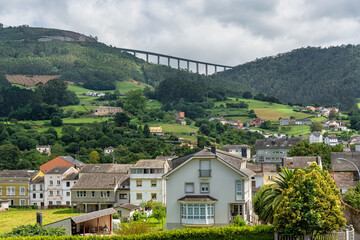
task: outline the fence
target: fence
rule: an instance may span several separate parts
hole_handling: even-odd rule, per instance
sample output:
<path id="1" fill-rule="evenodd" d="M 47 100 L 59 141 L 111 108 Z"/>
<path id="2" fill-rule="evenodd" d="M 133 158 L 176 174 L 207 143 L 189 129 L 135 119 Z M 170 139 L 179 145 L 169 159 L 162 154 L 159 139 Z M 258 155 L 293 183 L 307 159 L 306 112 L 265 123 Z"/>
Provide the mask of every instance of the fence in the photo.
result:
<path id="1" fill-rule="evenodd" d="M 282 236 L 275 232 L 274 240 L 355 240 L 354 231 L 354 230 L 351 224 L 350 226 L 347 226 L 341 231 L 323 235 L 312 235 L 294 236 Z"/>

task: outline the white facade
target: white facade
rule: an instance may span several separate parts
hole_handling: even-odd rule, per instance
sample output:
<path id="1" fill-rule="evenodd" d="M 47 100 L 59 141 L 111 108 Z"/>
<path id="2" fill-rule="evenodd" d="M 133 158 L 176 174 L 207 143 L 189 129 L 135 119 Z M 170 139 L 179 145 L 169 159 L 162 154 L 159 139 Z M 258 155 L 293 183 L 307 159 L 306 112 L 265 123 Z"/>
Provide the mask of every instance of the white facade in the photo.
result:
<path id="1" fill-rule="evenodd" d="M 34 181 L 36 182 L 30 182 L 29 189 L 29 195 L 30 201 L 29 205 L 36 205 L 39 207 L 44 206 L 44 192 L 45 188 L 44 181 L 38 182 Z"/>
<path id="2" fill-rule="evenodd" d="M 189 226 L 223 226 L 227 225 L 238 215 L 247 220 L 251 220 L 251 183 L 250 178 L 228 164 L 214 157 L 199 157 L 191 158 L 164 176 L 166 180 L 166 190 L 167 194 L 166 198 L 167 208 L 167 229 L 181 228 Z M 207 177 L 200 177 L 203 171 L 208 174 L 202 174 Z M 201 201 L 190 200 L 196 197 Z"/>
<path id="3" fill-rule="evenodd" d="M 44 195 L 45 199 L 45 206 L 52 205 L 71 205 L 71 192 L 69 195 L 70 189 L 75 182 L 75 180 L 64 180 L 65 177 L 73 173 L 77 173 L 78 172 L 75 168 L 71 167 L 67 170 L 64 172 L 56 173 L 52 174 L 53 170 L 57 168 L 59 167 L 57 167 L 46 173 L 45 172 L 44 180 L 45 190 Z M 70 184 L 66 183 L 70 181 Z"/>
<path id="4" fill-rule="evenodd" d="M 309 138 L 309 142 L 310 144 L 315 143 L 323 143 L 323 135 L 320 133 L 310 133 Z"/>
<path id="5" fill-rule="evenodd" d="M 325 137 L 324 143 L 329 146 L 337 146 L 335 145 L 339 144 L 338 139 L 335 137 L 328 135 L 330 136 Z"/>
<path id="6" fill-rule="evenodd" d="M 51 146 L 49 145 L 37 145 L 36 147 L 37 151 L 41 153 L 41 154 L 48 155 L 48 157 L 51 153 Z"/>

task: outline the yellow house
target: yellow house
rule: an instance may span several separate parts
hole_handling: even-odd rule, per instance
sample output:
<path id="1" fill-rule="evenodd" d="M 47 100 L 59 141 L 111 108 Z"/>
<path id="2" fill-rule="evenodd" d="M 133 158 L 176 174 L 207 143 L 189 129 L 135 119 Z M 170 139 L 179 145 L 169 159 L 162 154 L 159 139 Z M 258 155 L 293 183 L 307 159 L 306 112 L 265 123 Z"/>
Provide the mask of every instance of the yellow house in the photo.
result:
<path id="1" fill-rule="evenodd" d="M 156 135 L 162 135 L 163 131 L 162 133 L 162 127 L 160 126 L 149 126 L 150 133 Z"/>
<path id="2" fill-rule="evenodd" d="M 95 109 L 94 110 L 94 114 L 98 116 L 112 115 L 117 113 L 118 112 L 123 112 L 123 109 L 120 107 L 113 107 L 101 106 Z"/>
<path id="3" fill-rule="evenodd" d="M 42 172 L 38 170 L 6 170 L 0 172 L 0 200 L 4 200 L 9 201 L 9 205 L 29 205 L 29 186 L 31 181 L 40 176 L 45 176 Z"/>

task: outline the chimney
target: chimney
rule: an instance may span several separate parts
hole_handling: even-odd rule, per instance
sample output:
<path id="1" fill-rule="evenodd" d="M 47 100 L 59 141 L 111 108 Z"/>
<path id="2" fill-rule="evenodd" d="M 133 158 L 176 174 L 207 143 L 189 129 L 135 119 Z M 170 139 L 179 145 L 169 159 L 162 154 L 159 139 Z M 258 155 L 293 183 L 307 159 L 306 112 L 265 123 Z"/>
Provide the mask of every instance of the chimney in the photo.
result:
<path id="1" fill-rule="evenodd" d="M 36 213 L 36 222 L 42 227 L 43 226 L 42 221 L 43 215 L 42 217 L 42 212 L 40 211 Z"/>
<path id="2" fill-rule="evenodd" d="M 216 154 L 216 144 L 212 144 L 211 147 L 211 152 L 214 154 Z"/>

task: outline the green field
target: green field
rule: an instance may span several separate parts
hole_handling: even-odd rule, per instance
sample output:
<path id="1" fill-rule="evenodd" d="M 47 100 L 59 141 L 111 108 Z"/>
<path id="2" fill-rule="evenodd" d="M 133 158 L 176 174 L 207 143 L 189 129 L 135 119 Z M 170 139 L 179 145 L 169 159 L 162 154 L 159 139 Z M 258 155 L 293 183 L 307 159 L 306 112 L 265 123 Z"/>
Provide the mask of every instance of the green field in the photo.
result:
<path id="1" fill-rule="evenodd" d="M 251 99 L 238 99 L 238 101 L 243 101 L 249 105 L 248 109 L 254 109 L 255 113 L 256 113 L 257 117 L 268 120 L 277 120 L 280 118 L 290 118 L 290 116 L 294 116 L 296 119 L 307 118 L 313 115 L 299 112 L 295 112 L 293 108 L 287 105 L 272 103 L 265 102 Z M 218 108 L 214 109 L 213 113 L 223 116 L 228 115 L 246 115 L 248 111 L 247 109 L 236 109 L 232 108 L 228 109 L 226 107 L 226 103 L 236 103 L 236 98 L 228 98 L 231 100 L 216 102 L 214 106 L 218 107 L 221 105 L 225 106 L 225 108 Z M 244 116 L 240 116 L 238 117 L 230 117 L 234 120 L 238 120 L 243 121 L 249 120 L 251 119 Z"/>
<path id="2" fill-rule="evenodd" d="M 185 125 L 185 126 L 175 123 L 150 123 L 147 125 L 152 126 L 161 126 L 163 131 L 163 133 L 173 134 L 177 136 L 177 137 L 184 138 L 184 140 L 188 140 L 192 142 L 195 142 L 196 140 L 196 136 L 190 136 L 190 133 L 198 134 L 197 133 L 199 129 L 199 128 L 193 125 Z"/>
<path id="3" fill-rule="evenodd" d="M 36 224 L 36 214 L 37 210 L 29 209 L 11 209 L 7 211 L 0 212 L 0 235 L 11 231 L 12 229 L 21 225 Z M 67 218 L 73 216 L 79 215 L 81 213 L 71 213 L 71 209 L 46 209 L 42 210 L 43 214 L 43 225 L 47 224 Z"/>

